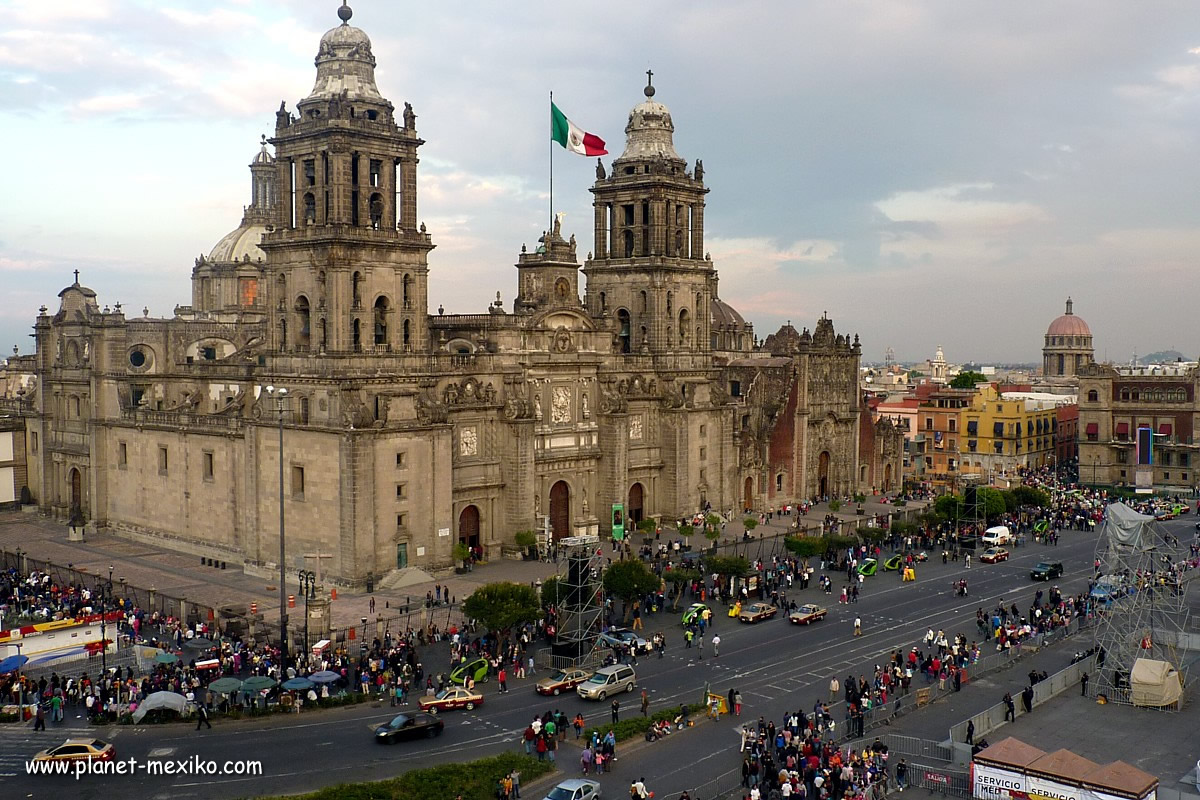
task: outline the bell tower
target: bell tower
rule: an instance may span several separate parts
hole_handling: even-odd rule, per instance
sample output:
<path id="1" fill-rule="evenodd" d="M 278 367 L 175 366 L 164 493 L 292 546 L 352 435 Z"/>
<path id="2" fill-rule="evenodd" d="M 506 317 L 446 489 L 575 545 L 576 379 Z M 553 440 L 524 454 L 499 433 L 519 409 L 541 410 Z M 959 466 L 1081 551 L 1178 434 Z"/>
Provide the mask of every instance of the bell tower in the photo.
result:
<path id="1" fill-rule="evenodd" d="M 314 88 L 292 115 L 282 103 L 277 113 L 274 138 L 277 193 L 273 231 L 264 237 L 261 247 L 268 255 L 264 279 L 272 349 L 278 352 L 420 352 L 428 349 L 427 302 L 427 254 L 433 247 L 430 236 L 417 224 L 416 195 L 417 148 L 424 143 L 416 133 L 416 116 L 407 102 L 400 122 L 394 118 L 394 106 L 379 93 L 374 76 L 376 62 L 367 33 L 348 24 L 353 12 L 345 2 L 337 11 L 342 23 L 323 34 L 315 61 L 317 72 Z"/>
<path id="2" fill-rule="evenodd" d="M 716 273 L 704 250 L 704 187 L 702 162 L 698 160 L 692 171 L 674 149 L 672 116 L 666 106 L 656 100 L 650 70 L 643 100 L 631 110 L 625 130 L 627 139 L 624 151 L 612 164 L 611 176 L 598 161 L 596 182 L 591 190 L 594 196 L 594 249 L 583 269 L 587 279 L 586 303 L 592 315 L 611 314 L 617 322 L 620 353 L 710 353 L 710 305 L 716 293 Z"/>

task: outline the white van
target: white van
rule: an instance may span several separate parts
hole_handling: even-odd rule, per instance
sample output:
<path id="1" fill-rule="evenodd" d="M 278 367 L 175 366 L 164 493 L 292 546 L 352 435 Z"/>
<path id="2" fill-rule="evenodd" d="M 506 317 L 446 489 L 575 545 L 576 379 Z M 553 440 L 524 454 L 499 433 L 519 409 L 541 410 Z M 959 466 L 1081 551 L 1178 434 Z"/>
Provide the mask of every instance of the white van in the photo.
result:
<path id="1" fill-rule="evenodd" d="M 999 546 L 1009 544 L 1012 540 L 1012 535 L 1009 529 L 1005 526 L 995 526 L 986 530 L 980 540 L 983 545 L 988 546 Z"/>

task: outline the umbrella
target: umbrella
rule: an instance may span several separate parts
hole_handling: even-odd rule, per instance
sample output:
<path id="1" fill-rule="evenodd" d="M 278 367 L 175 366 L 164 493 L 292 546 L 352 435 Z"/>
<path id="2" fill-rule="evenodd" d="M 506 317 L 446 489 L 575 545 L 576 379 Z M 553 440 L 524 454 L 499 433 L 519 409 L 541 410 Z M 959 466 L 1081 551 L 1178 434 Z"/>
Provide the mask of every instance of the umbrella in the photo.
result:
<path id="1" fill-rule="evenodd" d="M 242 683 L 242 690 L 248 692 L 256 692 L 271 688 L 277 685 L 277 681 L 272 678 L 264 676 L 251 676 Z"/>
<path id="2" fill-rule="evenodd" d="M 313 687 L 315 684 L 307 678 L 301 677 L 296 677 L 286 681 L 281 685 L 284 689 L 292 691 L 301 690 L 306 690 Z"/>
<path id="3" fill-rule="evenodd" d="M 179 659 L 177 655 L 167 652 L 160 652 L 154 657 L 155 663 L 167 665 L 176 663 Z"/>
<path id="4" fill-rule="evenodd" d="M 182 714 L 188 702 L 184 696 L 174 692 L 162 691 L 150 694 L 139 704 L 137 709 L 133 714 L 133 722 L 140 722 L 149 711 L 162 708 L 169 709 Z"/>
<path id="5" fill-rule="evenodd" d="M 211 691 L 223 694 L 230 694 L 236 692 L 241 689 L 243 684 L 241 680 L 231 677 L 223 677 L 212 682 L 207 688 Z"/>
<path id="6" fill-rule="evenodd" d="M 197 649 L 207 649 L 215 646 L 215 643 L 210 639 L 203 637 L 198 637 L 184 641 L 184 647 L 189 647 Z"/>
<path id="7" fill-rule="evenodd" d="M 315 683 L 321 684 L 332 683 L 340 679 L 341 677 L 338 673 L 328 670 L 324 670 L 312 674 L 308 676 L 308 679 Z"/>
<path id="8" fill-rule="evenodd" d="M 28 657 L 20 654 L 7 657 L 0 661 L 0 674 L 5 674 L 19 670 L 23 665 L 29 661 Z"/>

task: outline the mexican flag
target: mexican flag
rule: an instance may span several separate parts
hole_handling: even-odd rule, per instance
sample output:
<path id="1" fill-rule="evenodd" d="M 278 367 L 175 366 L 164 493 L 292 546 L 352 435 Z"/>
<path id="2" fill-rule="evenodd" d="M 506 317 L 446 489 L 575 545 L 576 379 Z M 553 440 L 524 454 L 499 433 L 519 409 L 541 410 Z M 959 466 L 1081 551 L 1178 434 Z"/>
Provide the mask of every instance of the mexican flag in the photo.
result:
<path id="1" fill-rule="evenodd" d="M 605 142 L 594 134 L 586 132 L 573 123 L 560 110 L 552 101 L 551 106 L 552 140 L 558 143 L 571 152 L 585 156 L 599 156 L 606 155 Z"/>

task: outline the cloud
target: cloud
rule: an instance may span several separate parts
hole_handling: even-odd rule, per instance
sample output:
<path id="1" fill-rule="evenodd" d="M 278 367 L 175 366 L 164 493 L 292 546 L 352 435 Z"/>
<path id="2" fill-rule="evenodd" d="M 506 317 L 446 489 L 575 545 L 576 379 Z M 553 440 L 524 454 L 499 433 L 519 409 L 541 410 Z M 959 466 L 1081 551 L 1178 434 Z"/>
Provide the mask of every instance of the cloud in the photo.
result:
<path id="1" fill-rule="evenodd" d="M 924 190 L 899 192 L 877 203 L 876 207 L 893 222 L 922 222 L 936 224 L 939 228 L 966 227 L 996 229 L 1047 221 L 1049 217 L 1044 210 L 1031 203 L 1020 201 L 1004 201 L 980 199 L 981 194 L 994 190 L 995 186 L 990 181 L 947 185 Z"/>
<path id="2" fill-rule="evenodd" d="M 143 106 L 146 100 L 146 96 L 127 93 L 117 95 L 95 96 L 79 102 L 75 108 L 83 112 L 108 114 L 117 111 L 126 111 L 136 109 Z"/>

